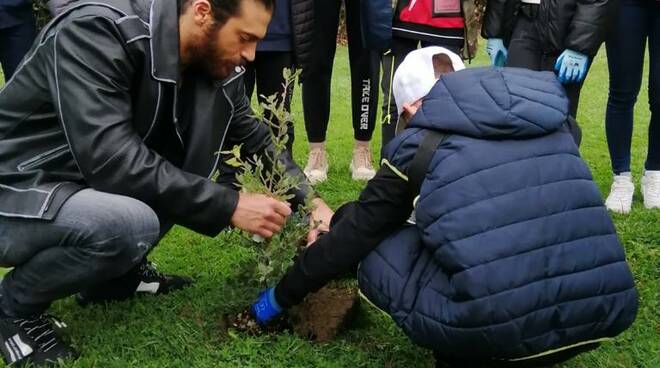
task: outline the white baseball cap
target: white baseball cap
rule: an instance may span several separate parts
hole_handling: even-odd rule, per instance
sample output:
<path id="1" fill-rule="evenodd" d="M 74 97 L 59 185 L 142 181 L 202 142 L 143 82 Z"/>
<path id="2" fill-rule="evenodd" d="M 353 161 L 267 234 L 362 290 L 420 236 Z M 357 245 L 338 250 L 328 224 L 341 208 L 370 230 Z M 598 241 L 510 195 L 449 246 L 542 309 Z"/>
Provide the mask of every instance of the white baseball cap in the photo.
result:
<path id="1" fill-rule="evenodd" d="M 397 69 L 394 75 L 392 85 L 392 90 L 399 115 L 403 114 L 403 105 L 414 102 L 426 96 L 435 84 L 437 80 L 434 69 L 433 62 L 433 56 L 439 54 L 446 54 L 451 60 L 454 70 L 457 71 L 465 69 L 465 65 L 459 56 L 445 48 L 434 46 L 414 50 L 409 53 Z"/>

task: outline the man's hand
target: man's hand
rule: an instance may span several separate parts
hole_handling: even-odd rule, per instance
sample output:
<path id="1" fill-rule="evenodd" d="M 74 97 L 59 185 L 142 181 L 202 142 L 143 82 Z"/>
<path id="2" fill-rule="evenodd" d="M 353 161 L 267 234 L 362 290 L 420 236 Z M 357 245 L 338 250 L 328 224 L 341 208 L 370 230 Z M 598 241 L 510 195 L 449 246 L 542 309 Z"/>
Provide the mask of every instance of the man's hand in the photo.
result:
<path id="1" fill-rule="evenodd" d="M 332 217 L 334 213 L 321 198 L 316 198 L 312 200 L 312 202 L 315 208 L 311 215 L 311 223 L 312 227 L 308 233 L 307 242 L 308 245 L 316 241 L 319 235 L 329 231 L 329 227 Z"/>
<path id="2" fill-rule="evenodd" d="M 270 238 L 276 233 L 280 232 L 286 221 L 286 219 L 291 213 L 291 208 L 287 203 L 279 201 L 262 194 L 243 193 L 239 193 L 239 200 L 231 219 L 231 224 L 238 228 L 265 238 Z"/>

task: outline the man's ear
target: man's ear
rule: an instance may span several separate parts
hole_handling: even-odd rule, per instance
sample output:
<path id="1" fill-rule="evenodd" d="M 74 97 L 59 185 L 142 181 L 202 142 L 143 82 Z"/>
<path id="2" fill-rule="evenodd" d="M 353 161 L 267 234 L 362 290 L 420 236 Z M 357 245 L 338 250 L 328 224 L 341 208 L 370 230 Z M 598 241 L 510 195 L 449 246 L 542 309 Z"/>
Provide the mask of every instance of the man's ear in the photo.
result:
<path id="1" fill-rule="evenodd" d="M 213 20 L 212 17 L 212 8 L 210 3 L 206 0 L 192 0 L 191 4 L 193 11 L 194 18 L 196 23 L 200 24 L 204 24 L 208 22 Z"/>
<path id="2" fill-rule="evenodd" d="M 435 78 L 438 79 L 441 75 L 453 72 L 455 71 L 451 60 L 449 56 L 443 53 L 433 55 L 432 60 L 434 71 Z"/>

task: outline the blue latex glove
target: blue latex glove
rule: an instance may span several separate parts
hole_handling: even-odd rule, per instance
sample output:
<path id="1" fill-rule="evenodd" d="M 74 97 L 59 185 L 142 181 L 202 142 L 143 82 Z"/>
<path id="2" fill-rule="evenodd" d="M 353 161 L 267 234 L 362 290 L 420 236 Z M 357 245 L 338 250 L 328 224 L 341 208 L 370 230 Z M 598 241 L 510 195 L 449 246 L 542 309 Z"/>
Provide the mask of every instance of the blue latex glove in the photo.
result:
<path id="1" fill-rule="evenodd" d="M 585 79 L 589 62 L 588 56 L 571 50 L 567 49 L 557 59 L 555 66 L 555 70 L 558 76 L 558 80 L 563 84 L 574 83 L 580 83 Z"/>
<path id="2" fill-rule="evenodd" d="M 487 45 L 486 50 L 491 59 L 492 65 L 502 67 L 505 65 L 508 54 L 507 50 L 504 45 L 503 40 L 498 38 L 491 38 L 487 40 Z"/>
<path id="3" fill-rule="evenodd" d="M 274 293 L 274 288 L 270 288 L 262 291 L 257 299 L 252 306 L 252 310 L 257 322 L 261 325 L 267 324 L 270 320 L 276 317 L 281 314 L 283 310 L 276 301 Z"/>

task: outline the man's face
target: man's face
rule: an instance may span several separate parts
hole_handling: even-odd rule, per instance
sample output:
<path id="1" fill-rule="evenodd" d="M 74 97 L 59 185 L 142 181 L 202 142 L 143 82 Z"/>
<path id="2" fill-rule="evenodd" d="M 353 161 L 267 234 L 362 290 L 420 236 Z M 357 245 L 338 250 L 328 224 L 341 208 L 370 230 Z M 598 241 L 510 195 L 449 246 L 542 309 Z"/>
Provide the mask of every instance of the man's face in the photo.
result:
<path id="1" fill-rule="evenodd" d="M 272 14 L 263 4 L 255 0 L 242 0 L 239 11 L 236 15 L 229 17 L 223 25 L 211 20 L 201 25 L 202 30 L 193 42 L 193 46 L 190 50 L 191 56 L 190 64 L 194 67 L 202 68 L 208 75 L 215 79 L 223 79 L 230 75 L 236 66 L 243 65 L 254 60 L 257 42 L 265 36 Z"/>

